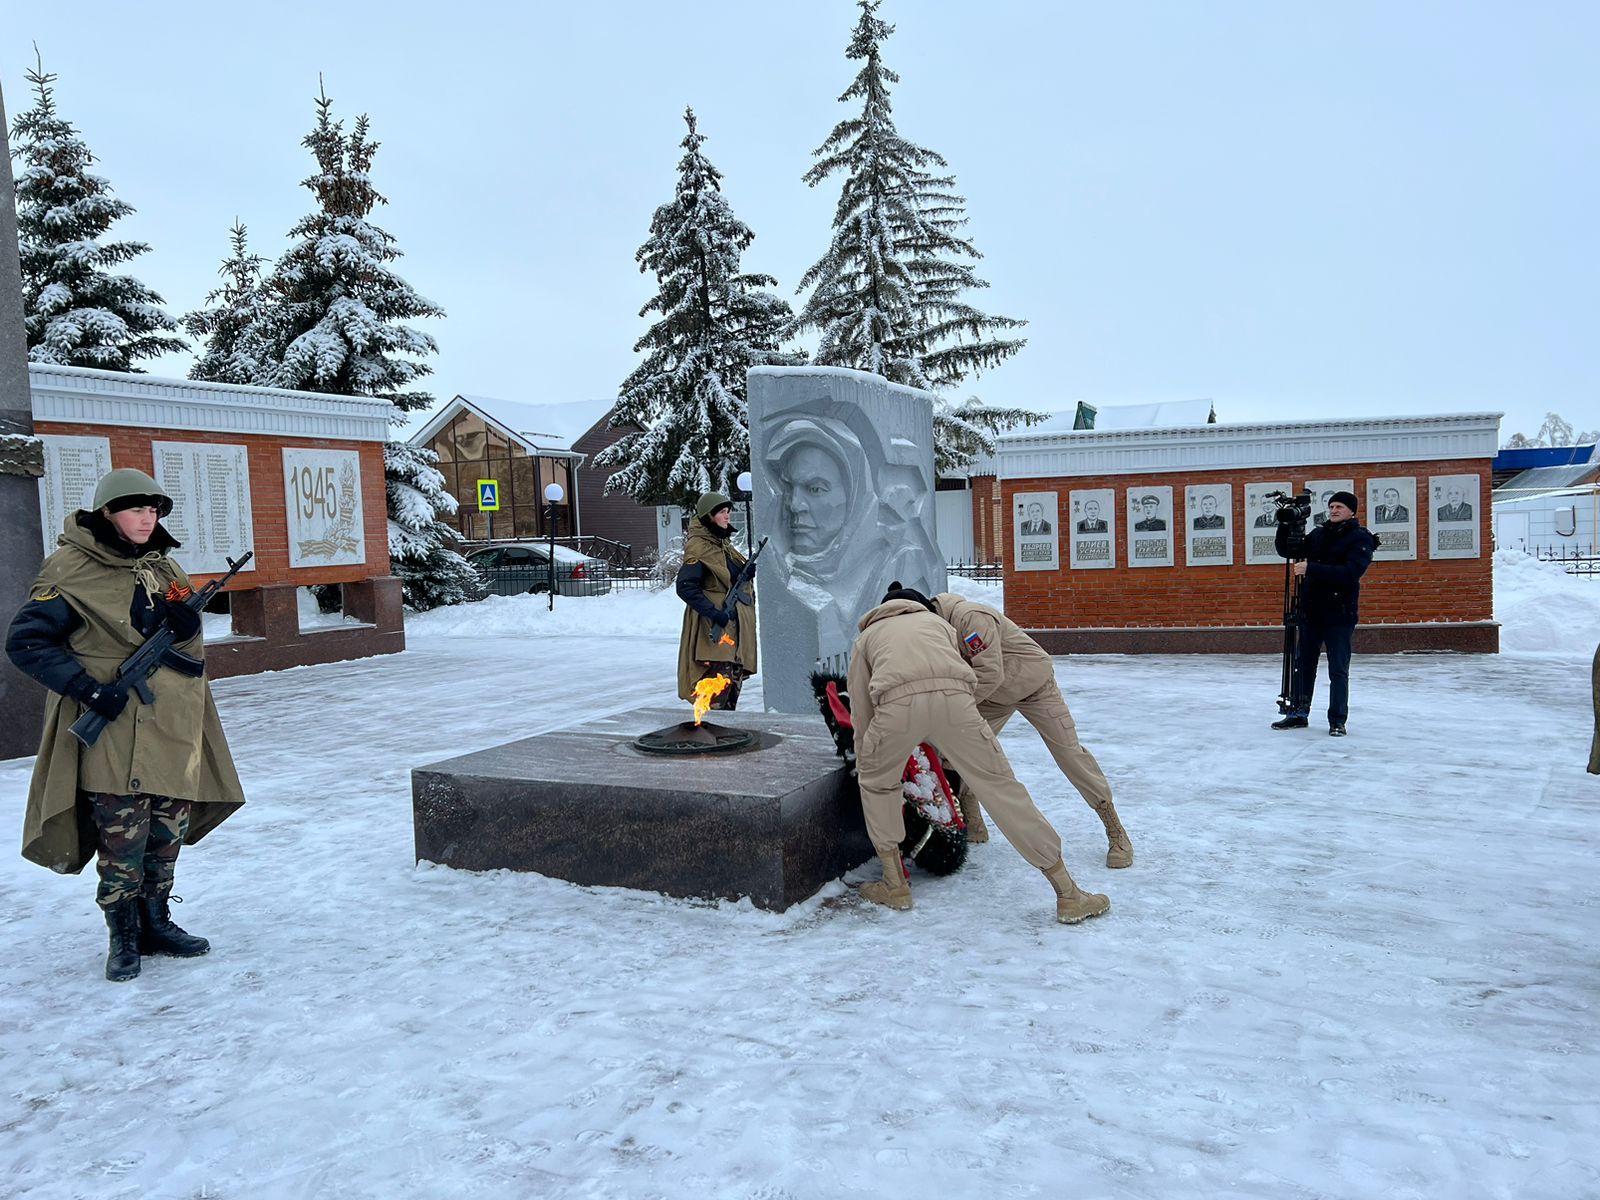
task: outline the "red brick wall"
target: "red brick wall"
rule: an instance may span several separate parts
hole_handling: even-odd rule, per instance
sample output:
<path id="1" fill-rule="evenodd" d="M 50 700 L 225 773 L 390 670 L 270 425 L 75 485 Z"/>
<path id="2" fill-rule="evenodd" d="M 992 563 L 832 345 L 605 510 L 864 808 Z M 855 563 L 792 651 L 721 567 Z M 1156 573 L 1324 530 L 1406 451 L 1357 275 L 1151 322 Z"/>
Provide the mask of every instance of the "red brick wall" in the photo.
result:
<path id="1" fill-rule="evenodd" d="M 1010 529 L 1004 515 L 1006 510 L 1001 501 L 1000 481 L 994 476 L 975 476 L 970 479 L 974 550 L 976 562 L 989 563 L 1001 561 L 1003 544 L 1010 545 Z"/>
<path id="2" fill-rule="evenodd" d="M 1310 479 L 1355 479 L 1355 495 L 1365 497 L 1368 477 L 1417 476 L 1417 560 L 1375 561 L 1362 580 L 1361 617 L 1363 625 L 1492 620 L 1492 561 L 1489 494 L 1490 459 L 1463 459 L 1379 464 L 1330 464 L 1311 467 L 1133 475 L 1062 477 L 1006 480 L 1001 484 L 1006 612 L 1014 621 L 1029 629 L 1263 626 L 1281 624 L 1284 576 L 1283 563 L 1245 565 L 1244 485 L 1290 479 L 1297 491 Z M 1234 566 L 1189 568 L 1184 564 L 1185 542 L 1179 531 L 1172 567 L 1127 567 L 1126 491 L 1169 485 L 1181 519 L 1185 486 L 1209 483 L 1233 484 Z M 1115 489 L 1118 514 L 1116 568 L 1072 571 L 1068 566 L 1068 547 L 1063 539 L 1059 571 L 1017 571 L 1013 562 L 1012 497 L 1019 492 L 1056 491 L 1062 511 L 1055 515 L 1056 528 L 1065 529 L 1070 490 Z M 1431 509 L 1426 488 L 1428 475 L 1479 475 L 1480 558 L 1435 560 L 1427 558 Z"/>
<path id="3" fill-rule="evenodd" d="M 171 430 L 38 421 L 34 432 L 49 435 L 108 437 L 113 468 L 131 467 L 154 473 L 152 441 L 241 444 L 248 448 L 255 557 L 252 570 L 237 576 L 226 590 L 237 591 L 279 583 L 301 585 L 354 581 L 387 576 L 392 572 L 387 552 L 387 507 L 382 444 L 375 442 Z M 321 448 L 358 451 L 361 470 L 366 562 L 347 566 L 289 568 L 282 448 Z M 181 550 L 174 557 L 182 563 Z"/>

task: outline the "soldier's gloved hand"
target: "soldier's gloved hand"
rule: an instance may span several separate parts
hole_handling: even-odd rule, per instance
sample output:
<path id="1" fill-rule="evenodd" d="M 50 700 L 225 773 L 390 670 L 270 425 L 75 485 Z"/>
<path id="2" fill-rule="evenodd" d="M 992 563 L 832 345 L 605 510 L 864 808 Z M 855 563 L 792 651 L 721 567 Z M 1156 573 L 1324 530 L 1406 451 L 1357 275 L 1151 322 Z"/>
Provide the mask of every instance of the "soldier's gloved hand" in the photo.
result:
<path id="1" fill-rule="evenodd" d="M 175 644 L 182 644 L 194 637 L 201 629 L 201 615 L 185 604 L 167 602 L 164 598 L 157 601 L 159 619 L 173 631 Z"/>
<path id="2" fill-rule="evenodd" d="M 129 697 L 129 687 L 123 682 L 119 680 L 104 683 L 92 682 L 92 689 L 83 697 L 82 702 L 95 712 L 109 721 L 114 720 L 126 709 Z"/>

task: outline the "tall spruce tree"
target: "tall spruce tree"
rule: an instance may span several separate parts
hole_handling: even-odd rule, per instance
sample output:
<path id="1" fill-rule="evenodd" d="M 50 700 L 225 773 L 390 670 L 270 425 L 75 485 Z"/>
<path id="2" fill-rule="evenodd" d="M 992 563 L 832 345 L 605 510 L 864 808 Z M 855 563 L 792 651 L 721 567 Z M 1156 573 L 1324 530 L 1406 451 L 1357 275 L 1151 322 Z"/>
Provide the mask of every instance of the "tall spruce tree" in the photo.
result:
<path id="1" fill-rule="evenodd" d="M 261 273 L 264 257 L 249 252 L 246 227 L 237 220 L 230 231 L 231 253 L 218 270 L 224 284 L 205 295 L 202 308 L 183 317 L 183 330 L 198 341 L 204 341 L 205 350 L 189 370 L 190 379 L 240 384 L 250 383 L 261 374 L 258 354 L 249 332 L 261 318 L 264 310 Z"/>
<path id="2" fill-rule="evenodd" d="M 777 285 L 770 275 L 743 272 L 741 257 L 756 235 L 736 217 L 722 192 L 722 175 L 704 154 L 693 109 L 684 110 L 687 127 L 674 198 L 654 211 L 648 238 L 635 253 L 640 270 L 655 273 L 659 291 L 640 311 L 640 317 L 659 316 L 633 348 L 647 356 L 622 384 L 610 425 L 632 429 L 596 457 L 596 465 L 618 467 L 605 484 L 608 491 L 623 491 L 641 503 L 690 505 L 706 490 L 731 491 L 734 478 L 750 463 L 745 372 L 754 365 L 800 363 L 804 356 L 781 349 L 794 317 L 787 302 L 767 290 Z"/>
<path id="3" fill-rule="evenodd" d="M 315 156 L 317 170 L 302 183 L 317 198 L 317 207 L 290 230 L 291 245 L 262 283 L 263 305 L 259 319 L 240 335 L 257 361 L 255 382 L 277 387 L 385 398 L 400 412 L 428 408 L 434 401 L 430 393 L 406 389 L 432 370 L 421 358 L 438 351 L 433 337 L 404 323 L 421 317 L 443 317 L 443 309 L 414 290 L 390 265 L 402 256 L 392 236 L 367 219 L 378 204 L 387 203 L 371 183 L 370 167 L 379 144 L 370 139 L 367 116 L 358 117 L 349 135 L 332 115 L 332 101 L 319 89 L 315 127 L 302 142 Z M 456 509 L 426 451 L 398 441 L 385 444 L 390 556 L 410 607 L 423 609 L 457 601 L 477 592 L 477 574 L 452 547 L 460 535 L 439 518 Z"/>
<path id="4" fill-rule="evenodd" d="M 188 348 L 183 339 L 167 335 L 178 328 L 160 296 L 137 278 L 113 270 L 151 249 L 143 242 L 105 240 L 114 222 L 136 210 L 113 195 L 109 181 L 88 171 L 95 158 L 73 126 L 56 110 L 53 86 L 57 76 L 44 72 L 41 62 L 25 76 L 34 87 L 35 105 L 15 118 L 9 135 L 16 144 L 11 155 L 21 161 L 15 189 L 26 337 L 31 361 L 134 372 L 136 361 Z"/>
<path id="5" fill-rule="evenodd" d="M 895 28 L 875 16 L 880 0 L 859 0 L 861 13 L 845 55 L 864 64 L 839 102 L 861 101 L 861 113 L 839 122 L 814 155 L 818 160 L 803 178 L 813 188 L 838 173 L 844 174 L 829 250 L 805 273 L 798 290 L 812 289 L 799 314 L 798 328 L 820 332 L 816 362 L 871 371 L 894 381 L 938 393 L 1008 359 L 1025 345 L 1026 340 L 996 335 L 1025 325 L 1025 321 L 985 313 L 961 298 L 966 291 L 988 287 L 970 264 L 982 255 L 961 231 L 967 222 L 964 198 L 953 191 L 955 181 L 943 156 L 902 137 L 894 124 L 888 86 L 900 77 L 882 63 L 880 48 Z M 992 446 L 992 435 L 1016 424 L 1044 419 L 1043 414 L 985 405 L 974 397 L 958 405 L 943 399 L 935 408 L 935 439 L 942 470 L 956 469 Z"/>

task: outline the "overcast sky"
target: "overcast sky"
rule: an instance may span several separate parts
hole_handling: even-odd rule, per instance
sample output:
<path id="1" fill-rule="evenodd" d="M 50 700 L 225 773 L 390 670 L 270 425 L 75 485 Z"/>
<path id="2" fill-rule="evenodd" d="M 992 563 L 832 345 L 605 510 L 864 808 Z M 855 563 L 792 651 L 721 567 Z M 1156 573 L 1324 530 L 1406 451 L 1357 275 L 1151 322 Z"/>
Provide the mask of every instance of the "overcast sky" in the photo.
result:
<path id="1" fill-rule="evenodd" d="M 966 389 L 991 401 L 1046 408 L 1211 397 L 1222 421 L 1503 410 L 1502 436 L 1535 429 L 1550 408 L 1586 428 L 1600 427 L 1600 300 L 1596 287 L 1600 173 L 1600 6 L 1592 3 L 1082 3 L 1053 0 L 887 0 L 879 15 L 898 26 L 883 55 L 902 78 L 892 95 L 900 132 L 946 156 L 969 203 L 970 233 L 983 253 L 981 307 L 1029 320 L 1027 349 Z M 633 262 L 654 207 L 671 197 L 686 105 L 693 105 L 734 210 L 758 235 L 745 266 L 776 275 L 785 296 L 827 245 L 838 181 L 809 190 L 800 179 L 832 125 L 851 110 L 836 101 L 857 68 L 842 55 L 858 10 L 845 0 L 518 5 L 290 2 L 265 5 L 87 3 L 11 6 L 0 56 L 8 113 L 26 108 L 34 40 L 57 81 L 59 110 L 80 129 L 118 195 L 139 209 L 116 230 L 154 246 L 133 268 L 180 313 L 212 287 L 235 215 L 249 226 L 256 251 L 273 256 L 312 199 L 302 188 L 319 71 L 341 117 L 367 112 L 381 145 L 373 176 L 390 203 L 376 217 L 405 251 L 401 272 L 450 315 L 427 325 L 441 345 L 433 388 L 542 402 L 609 396 L 632 368 L 650 283 Z M 187 358 L 151 363 L 156 373 L 183 374 Z"/>

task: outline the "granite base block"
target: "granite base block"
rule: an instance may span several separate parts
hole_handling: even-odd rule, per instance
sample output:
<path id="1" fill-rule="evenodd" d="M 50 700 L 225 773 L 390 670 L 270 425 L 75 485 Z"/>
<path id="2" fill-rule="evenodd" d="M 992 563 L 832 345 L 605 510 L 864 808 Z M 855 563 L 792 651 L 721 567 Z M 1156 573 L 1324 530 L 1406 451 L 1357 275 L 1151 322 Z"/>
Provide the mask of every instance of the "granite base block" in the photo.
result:
<path id="1" fill-rule="evenodd" d="M 685 720 L 686 707 L 639 709 L 417 768 L 412 771 L 416 858 L 462 869 L 531 871 L 585 885 L 621 886 L 709 900 L 748 897 L 759 908 L 782 911 L 871 856 L 856 789 L 820 718 L 757 712 L 709 714 L 718 723 L 758 733 L 752 748 L 736 753 L 676 757 L 647 754 L 632 747 L 634 737 Z"/>

